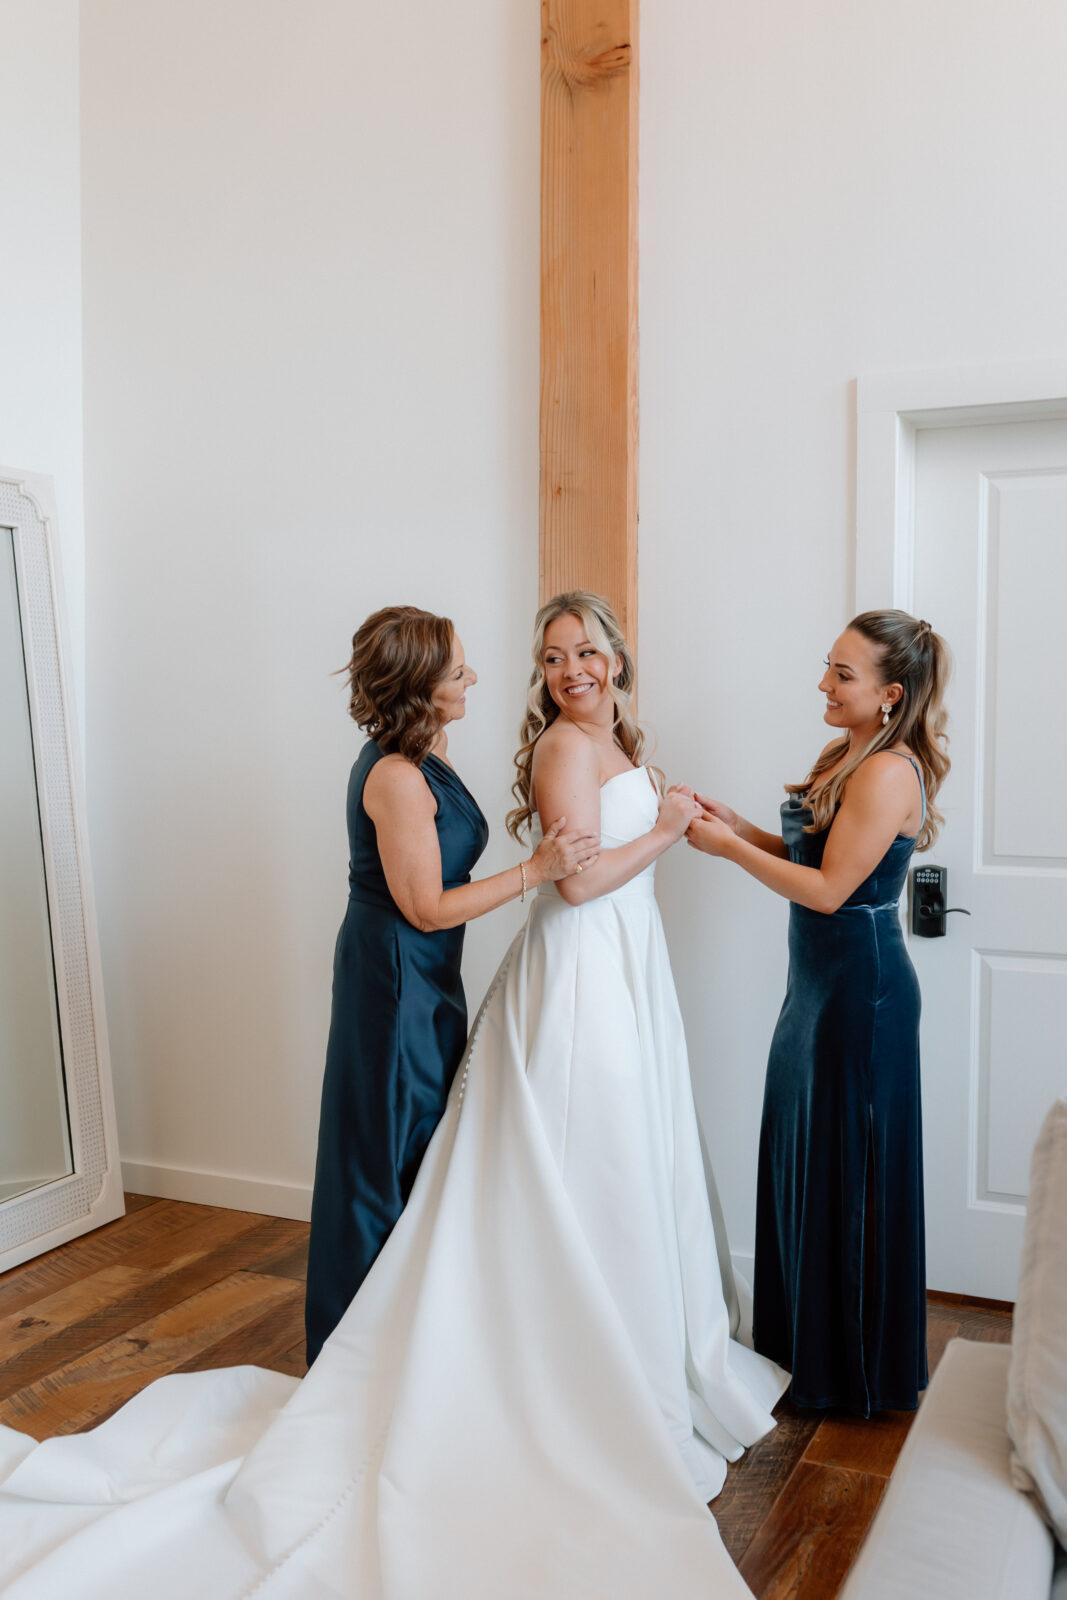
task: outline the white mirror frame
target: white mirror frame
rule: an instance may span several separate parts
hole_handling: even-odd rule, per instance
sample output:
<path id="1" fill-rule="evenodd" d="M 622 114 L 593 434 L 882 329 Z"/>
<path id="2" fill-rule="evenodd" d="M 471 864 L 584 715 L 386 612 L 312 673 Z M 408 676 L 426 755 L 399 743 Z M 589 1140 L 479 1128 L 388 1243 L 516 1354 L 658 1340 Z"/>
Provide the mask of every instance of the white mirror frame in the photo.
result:
<path id="1" fill-rule="evenodd" d="M 124 1206 L 97 937 L 85 833 L 85 812 L 72 696 L 65 666 L 67 647 L 56 547 L 54 496 L 49 477 L 0 469 L 0 528 L 13 530 L 16 568 L 40 814 L 72 1153 L 73 1173 L 0 1202 L 0 1272 L 124 1214 Z"/>

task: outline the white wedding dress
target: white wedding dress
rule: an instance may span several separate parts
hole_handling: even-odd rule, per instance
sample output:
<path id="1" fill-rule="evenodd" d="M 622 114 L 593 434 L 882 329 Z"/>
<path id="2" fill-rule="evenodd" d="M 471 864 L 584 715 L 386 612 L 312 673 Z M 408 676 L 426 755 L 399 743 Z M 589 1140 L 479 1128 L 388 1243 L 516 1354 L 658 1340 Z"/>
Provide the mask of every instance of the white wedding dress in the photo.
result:
<path id="1" fill-rule="evenodd" d="M 544 885 L 486 996 L 442 1123 L 434 1136 L 409 1204 L 358 1296 L 304 1381 L 248 1367 L 159 1379 L 93 1432 L 41 1442 L 0 1428 L 0 1590 L 8 1600 L 348 1600 L 701 1600 L 748 1595 L 704 1503 L 721 1488 L 726 1463 L 767 1431 L 788 1375 L 732 1339 L 677 1003 L 649 869 L 621 889 L 576 909 Z M 658 802 L 646 771 L 635 768 L 602 788 L 602 844 L 623 844 L 654 825 Z"/>

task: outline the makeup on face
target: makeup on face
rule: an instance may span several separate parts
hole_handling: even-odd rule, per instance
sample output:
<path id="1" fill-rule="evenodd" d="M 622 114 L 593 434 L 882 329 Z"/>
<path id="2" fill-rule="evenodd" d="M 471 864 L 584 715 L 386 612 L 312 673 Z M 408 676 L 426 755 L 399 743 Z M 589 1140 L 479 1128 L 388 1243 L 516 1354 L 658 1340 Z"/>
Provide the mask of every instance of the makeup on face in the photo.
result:
<path id="1" fill-rule="evenodd" d="M 584 623 L 580 618 L 568 613 L 553 620 L 545 629 L 542 661 L 549 694 L 562 712 L 576 721 L 601 720 L 606 704 L 613 709 L 614 703 L 610 691 L 610 662 L 588 639 Z"/>
<path id="2" fill-rule="evenodd" d="M 435 685 L 430 697 L 432 702 L 441 713 L 445 723 L 464 716 L 466 689 L 478 681 L 476 671 L 466 663 L 461 642 L 457 634 L 454 638 L 452 662 L 444 677 Z"/>
<path id="3" fill-rule="evenodd" d="M 862 635 L 847 630 L 834 644 L 826 661 L 826 669 L 817 687 L 826 698 L 823 720 L 831 726 L 847 729 L 864 726 L 877 718 L 885 688 L 880 682 L 873 647 Z"/>

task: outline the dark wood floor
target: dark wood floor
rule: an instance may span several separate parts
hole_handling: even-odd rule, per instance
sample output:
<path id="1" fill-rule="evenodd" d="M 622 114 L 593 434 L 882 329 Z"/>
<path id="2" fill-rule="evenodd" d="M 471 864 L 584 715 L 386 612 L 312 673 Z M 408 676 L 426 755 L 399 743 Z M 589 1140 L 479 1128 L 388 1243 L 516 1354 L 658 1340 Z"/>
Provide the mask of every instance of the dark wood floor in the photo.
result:
<path id="1" fill-rule="evenodd" d="M 776 1410 L 778 1427 L 729 1470 L 726 1486 L 713 1507 L 725 1543 L 758 1600 L 833 1600 L 843 1583 L 884 1492 L 915 1414 L 887 1412 L 865 1421 L 845 1416 L 803 1412 L 784 1399 Z M 933 1294 L 928 1297 L 928 1358 L 931 1375 L 949 1341 L 957 1336 L 976 1341 L 1010 1342 L 1011 1308 L 993 1302 L 978 1303 Z"/>
<path id="2" fill-rule="evenodd" d="M 249 1362 L 294 1375 L 303 1374 L 303 1296 L 308 1230 L 304 1224 L 248 1213 L 128 1195 L 126 1217 L 0 1276 L 0 1421 L 41 1438 L 88 1428 L 105 1419 L 149 1381 L 164 1374 Z M 831 1600 L 836 1595 L 884 1491 L 912 1419 L 908 1414 L 885 1414 L 868 1422 L 803 1413 L 784 1400 L 777 1410 L 778 1428 L 730 1468 L 725 1489 L 713 1507 L 725 1543 L 758 1600 Z M 931 1371 L 952 1336 L 1006 1343 L 1010 1337 L 1009 1309 L 932 1295 L 928 1322 Z"/>

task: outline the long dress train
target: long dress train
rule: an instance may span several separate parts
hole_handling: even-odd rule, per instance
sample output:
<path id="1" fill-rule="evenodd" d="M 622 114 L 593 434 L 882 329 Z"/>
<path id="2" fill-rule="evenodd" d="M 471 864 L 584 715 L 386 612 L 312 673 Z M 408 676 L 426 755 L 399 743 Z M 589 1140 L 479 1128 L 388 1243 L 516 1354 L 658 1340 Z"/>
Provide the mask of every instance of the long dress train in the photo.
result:
<path id="1" fill-rule="evenodd" d="M 0 1488 L 0 1573 L 13 1600 L 77 1593 L 80 1600 L 151 1594 L 154 1600 L 262 1596 L 269 1600 L 593 1600 L 704 1600 L 748 1594 L 705 1507 L 731 1460 L 768 1429 L 787 1374 L 730 1337 L 679 1015 L 649 870 L 621 890 L 576 909 L 545 885 L 493 982 L 408 1205 L 349 1310 L 302 1382 L 247 1368 L 160 1379 L 93 1433 L 39 1444 L 0 1429 L 0 1474 L 6 1453 L 12 1469 Z M 604 845 L 634 839 L 654 823 L 658 801 L 645 772 L 612 778 L 601 793 Z"/>

